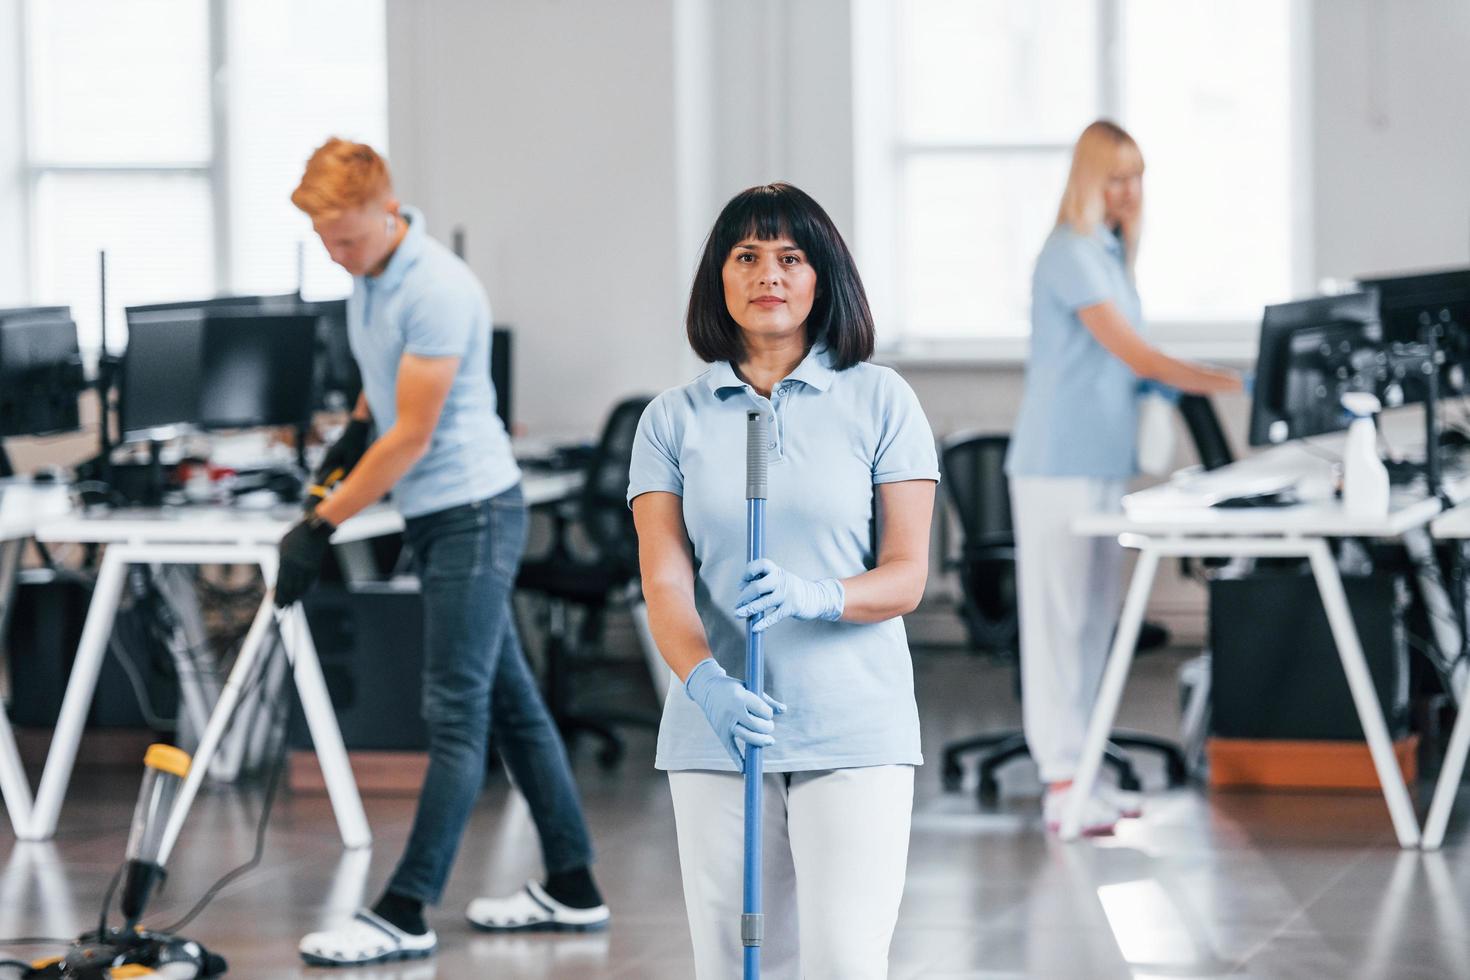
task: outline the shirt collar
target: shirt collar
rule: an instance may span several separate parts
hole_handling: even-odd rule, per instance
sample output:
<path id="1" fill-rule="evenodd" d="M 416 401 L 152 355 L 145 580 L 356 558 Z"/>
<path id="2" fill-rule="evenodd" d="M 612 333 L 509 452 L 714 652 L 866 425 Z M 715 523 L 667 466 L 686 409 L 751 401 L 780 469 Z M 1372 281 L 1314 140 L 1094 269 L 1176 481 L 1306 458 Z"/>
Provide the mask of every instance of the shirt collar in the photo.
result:
<path id="1" fill-rule="evenodd" d="M 820 343 L 815 345 L 785 380 L 799 381 L 819 391 L 827 391 L 836 372 L 832 366 L 835 358 L 825 344 Z M 712 364 L 706 376 L 706 383 L 710 390 L 718 396 L 723 392 L 734 389 L 745 389 L 749 387 L 738 375 L 733 364 L 727 361 L 720 361 Z"/>
<path id="2" fill-rule="evenodd" d="M 1121 258 L 1124 252 L 1123 242 L 1117 233 L 1104 222 L 1099 220 L 1094 231 L 1094 237 L 1110 254 Z"/>
<path id="3" fill-rule="evenodd" d="M 390 258 L 383 272 L 376 277 L 366 277 L 377 289 L 394 290 L 401 284 L 408 271 L 422 254 L 427 236 L 426 224 L 422 212 L 415 208 L 406 206 L 400 212 L 408 225 L 408 230 Z"/>

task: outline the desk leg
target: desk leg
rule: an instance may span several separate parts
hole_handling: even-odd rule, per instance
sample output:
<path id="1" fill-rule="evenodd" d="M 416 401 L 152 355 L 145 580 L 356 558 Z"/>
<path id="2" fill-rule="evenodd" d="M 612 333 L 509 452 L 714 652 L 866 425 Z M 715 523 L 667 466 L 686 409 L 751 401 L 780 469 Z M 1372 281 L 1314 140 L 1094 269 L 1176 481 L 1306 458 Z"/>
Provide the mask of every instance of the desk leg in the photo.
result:
<path id="1" fill-rule="evenodd" d="M 18 837 L 23 838 L 31 817 L 33 802 L 30 786 L 26 777 L 9 721 L 4 709 L 0 706 L 0 790 L 13 827 Z M 24 542 L 17 539 L 0 542 L 0 644 L 3 644 L 8 632 L 9 614 L 14 602 L 16 582 Z"/>
<path id="2" fill-rule="evenodd" d="M 160 845 L 158 863 L 165 865 L 177 840 L 193 801 L 212 764 L 216 752 L 231 723 L 241 696 L 255 672 L 273 616 L 271 598 L 267 594 L 259 609 L 201 736 L 187 776 L 172 806 Z"/>
<path id="3" fill-rule="evenodd" d="M 1470 681 L 1460 693 L 1458 700 L 1460 707 L 1442 765 L 1424 827 L 1421 846 L 1425 850 L 1436 850 L 1441 846 L 1470 751 Z"/>
<path id="4" fill-rule="evenodd" d="M 104 656 L 107 649 L 128 565 L 109 550 L 103 558 L 43 773 L 31 819 L 24 840 L 46 840 L 54 835 L 62 802 L 66 792 Z"/>
<path id="5" fill-rule="evenodd" d="M 1419 842 L 1419 827 L 1401 770 L 1397 762 L 1382 710 L 1368 669 L 1339 574 L 1325 540 L 1317 539 L 1310 543 L 1308 554 L 1331 629 L 1400 845 L 1405 848 L 1415 847 Z"/>
<path id="6" fill-rule="evenodd" d="M 368 847 L 371 843 L 371 834 L 317 655 L 303 608 L 298 602 L 282 616 L 282 636 L 292 663 L 296 687 L 315 750 L 339 826 L 344 846 L 348 848 Z"/>
<path id="7" fill-rule="evenodd" d="M 1116 632 L 1113 645 L 1090 720 L 1060 831 L 1061 839 L 1069 841 L 1076 840 L 1080 833 L 1084 807 L 1092 792 L 1130 668 L 1159 560 L 1159 554 L 1145 545 L 1140 554 Z"/>

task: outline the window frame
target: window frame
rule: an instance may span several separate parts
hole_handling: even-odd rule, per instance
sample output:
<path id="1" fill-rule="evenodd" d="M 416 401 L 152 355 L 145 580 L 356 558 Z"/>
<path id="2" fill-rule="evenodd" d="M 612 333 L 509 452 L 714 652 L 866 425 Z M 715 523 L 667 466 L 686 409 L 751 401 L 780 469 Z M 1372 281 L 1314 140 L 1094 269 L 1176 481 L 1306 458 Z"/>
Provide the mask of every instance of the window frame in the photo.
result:
<path id="1" fill-rule="evenodd" d="M 1072 141 L 927 141 L 906 138 L 895 92 L 899 88 L 902 54 L 896 13 L 882 0 L 853 0 L 854 114 L 857 202 L 856 246 L 865 267 L 891 269 L 886 279 L 871 282 L 874 304 L 889 330 L 879 332 L 879 355 L 888 362 L 921 366 L 955 362 L 1024 363 L 1030 333 L 977 328 L 974 336 L 959 338 L 917 334 L 906 318 L 902 221 L 904 171 L 914 159 L 945 155 L 984 159 L 1015 153 L 1071 153 Z M 1290 283 L 1295 294 L 1311 293 L 1311 49 L 1310 10 L 1308 0 L 1287 0 L 1291 5 L 1291 87 L 1288 111 L 1293 124 L 1288 177 L 1295 206 L 1289 218 Z M 1260 321 L 1204 317 L 1149 321 L 1151 338 L 1170 353 L 1236 363 L 1253 361 Z M 1122 0 L 1094 0 L 1097 12 L 1098 115 L 1121 120 L 1126 100 Z M 877 91 L 884 82 L 891 92 Z"/>
<path id="2" fill-rule="evenodd" d="M 229 155 L 228 136 L 230 129 L 228 90 L 228 0 L 208 0 L 206 15 L 207 26 L 210 148 L 208 159 L 167 161 L 123 162 L 92 161 L 83 163 L 38 158 L 33 154 L 33 124 L 35 113 L 31 80 L 33 55 L 31 44 L 32 5 L 46 0 L 20 0 L 18 21 L 21 118 L 17 130 L 21 144 L 22 180 L 21 223 L 27 263 L 23 271 L 26 294 L 34 299 L 38 291 L 36 263 L 39 185 L 46 176 L 89 174 L 107 176 L 190 176 L 203 178 L 207 182 L 210 205 L 215 294 L 227 293 L 233 280 L 234 265 L 231 232 Z M 85 352 L 100 349 L 101 336 L 82 343 Z"/>

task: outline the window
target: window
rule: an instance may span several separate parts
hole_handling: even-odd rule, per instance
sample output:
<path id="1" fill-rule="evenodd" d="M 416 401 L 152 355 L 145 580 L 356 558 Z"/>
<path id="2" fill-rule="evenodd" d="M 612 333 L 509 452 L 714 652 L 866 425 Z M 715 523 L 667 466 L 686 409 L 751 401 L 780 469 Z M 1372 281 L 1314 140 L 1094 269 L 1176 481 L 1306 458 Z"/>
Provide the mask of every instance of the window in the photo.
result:
<path id="1" fill-rule="evenodd" d="M 1152 332 L 1229 331 L 1228 325 L 1258 318 L 1262 304 L 1289 296 L 1305 274 L 1292 207 L 1299 156 L 1293 135 L 1302 125 L 1291 97 L 1298 3 L 1238 6 L 1195 0 L 1048 0 L 1024 4 L 995 0 L 909 0 L 901 5 L 862 0 L 853 5 L 859 248 L 886 346 L 935 340 L 1022 338 L 1028 330 L 1031 272 L 1037 252 L 1053 226 L 1076 135 L 1095 117 L 1114 117 L 1133 132 L 1146 155 L 1145 229 L 1137 274 Z"/>
<path id="2" fill-rule="evenodd" d="M 276 0 L 30 0 L 25 6 L 27 201 L 32 302 L 71 305 L 84 347 L 99 346 L 98 250 L 108 251 L 109 344 L 122 343 L 124 306 L 231 293 L 286 293 L 300 288 L 311 297 L 342 295 L 351 287 L 347 276 L 328 262 L 306 219 L 287 200 L 310 150 L 332 133 L 386 144 L 386 55 L 383 1 L 315 0 L 309 5 Z"/>

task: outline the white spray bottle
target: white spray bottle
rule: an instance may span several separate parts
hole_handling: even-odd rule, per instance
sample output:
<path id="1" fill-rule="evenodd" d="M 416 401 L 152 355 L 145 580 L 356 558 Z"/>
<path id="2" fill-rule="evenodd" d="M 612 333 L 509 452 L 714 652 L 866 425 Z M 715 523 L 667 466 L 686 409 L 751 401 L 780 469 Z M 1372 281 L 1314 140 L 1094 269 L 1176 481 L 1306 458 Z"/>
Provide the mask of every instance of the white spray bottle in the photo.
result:
<path id="1" fill-rule="evenodd" d="M 1349 428 L 1343 460 L 1344 468 L 1343 506 L 1350 516 L 1369 518 L 1386 516 L 1389 506 L 1390 481 L 1387 470 L 1377 452 L 1377 433 L 1373 416 L 1382 409 L 1378 398 L 1371 393 L 1353 392 L 1342 395 L 1341 401 L 1344 407 L 1354 418 Z"/>

